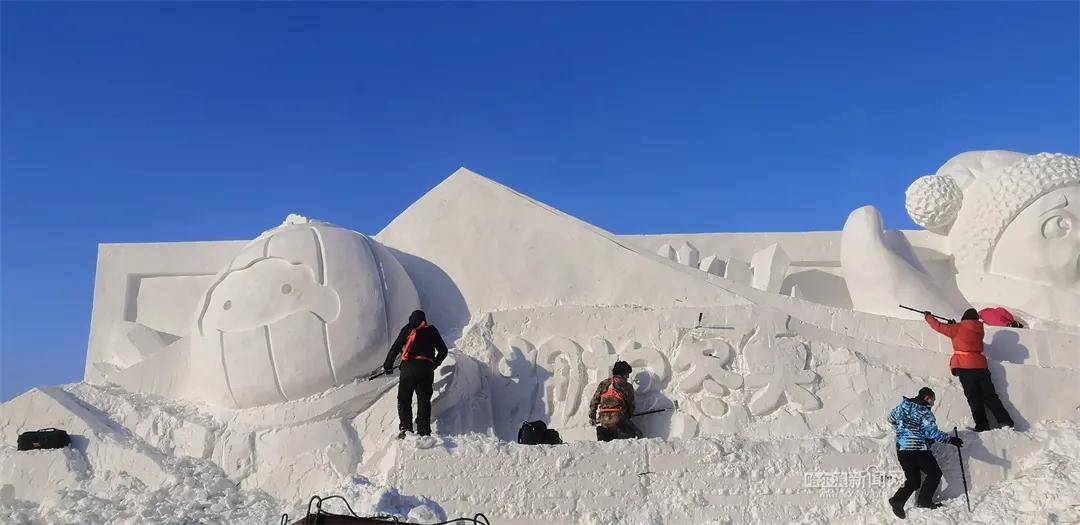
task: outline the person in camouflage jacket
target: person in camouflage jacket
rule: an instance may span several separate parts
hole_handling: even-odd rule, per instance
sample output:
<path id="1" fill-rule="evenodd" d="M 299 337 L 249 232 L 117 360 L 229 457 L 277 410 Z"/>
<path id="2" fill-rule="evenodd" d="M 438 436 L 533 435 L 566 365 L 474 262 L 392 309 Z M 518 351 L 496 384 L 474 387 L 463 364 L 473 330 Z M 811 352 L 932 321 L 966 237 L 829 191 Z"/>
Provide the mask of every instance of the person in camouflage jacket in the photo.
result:
<path id="1" fill-rule="evenodd" d="M 589 413 L 590 424 L 597 427 L 597 441 L 608 441 L 615 439 L 641 438 L 644 434 L 632 423 L 631 418 L 635 411 L 634 390 L 628 378 L 632 371 L 632 367 L 624 361 L 617 361 L 613 367 L 611 377 L 600 382 L 590 402 Z"/>

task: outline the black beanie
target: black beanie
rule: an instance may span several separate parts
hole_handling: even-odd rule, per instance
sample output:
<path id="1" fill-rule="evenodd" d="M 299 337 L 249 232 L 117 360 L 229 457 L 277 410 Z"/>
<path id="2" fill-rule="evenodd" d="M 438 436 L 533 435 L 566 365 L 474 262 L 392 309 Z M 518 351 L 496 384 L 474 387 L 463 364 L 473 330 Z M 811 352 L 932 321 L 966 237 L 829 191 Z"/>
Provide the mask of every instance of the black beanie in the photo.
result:
<path id="1" fill-rule="evenodd" d="M 935 392 L 931 388 L 927 387 L 923 387 L 918 391 L 917 398 L 921 399 L 928 396 L 936 398 Z"/>
<path id="2" fill-rule="evenodd" d="M 624 361 L 617 361 L 614 365 L 612 369 L 612 375 L 627 376 L 632 372 L 632 368 L 630 364 Z"/>
<path id="3" fill-rule="evenodd" d="M 426 322 L 426 317 L 425 313 L 421 310 L 416 310 L 411 313 L 409 320 L 409 324 L 414 328 L 419 327 L 421 323 Z"/>
<path id="4" fill-rule="evenodd" d="M 979 320 L 980 318 L 978 311 L 973 308 L 969 308 L 964 312 L 961 320 Z"/>

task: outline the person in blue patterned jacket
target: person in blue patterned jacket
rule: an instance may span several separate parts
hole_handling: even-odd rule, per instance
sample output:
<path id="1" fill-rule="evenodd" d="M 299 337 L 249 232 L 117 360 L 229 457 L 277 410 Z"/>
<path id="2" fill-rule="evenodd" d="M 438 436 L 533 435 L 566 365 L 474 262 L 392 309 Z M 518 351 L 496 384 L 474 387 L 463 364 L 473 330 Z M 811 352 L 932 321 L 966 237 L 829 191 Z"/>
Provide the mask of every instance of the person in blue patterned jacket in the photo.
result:
<path id="1" fill-rule="evenodd" d="M 964 444 L 959 438 L 950 436 L 939 429 L 931 409 L 935 402 L 935 392 L 927 387 L 922 387 L 914 398 L 906 398 L 889 413 L 888 420 L 896 429 L 896 445 L 898 459 L 906 478 L 903 486 L 888 500 L 895 515 L 900 518 L 905 518 L 904 505 L 913 493 L 918 490 L 917 506 L 921 508 L 936 508 L 942 505 L 931 501 L 941 479 L 942 473 L 929 447 L 933 442 L 948 443 L 959 447 Z M 926 474 L 925 480 L 921 480 L 922 474 Z"/>

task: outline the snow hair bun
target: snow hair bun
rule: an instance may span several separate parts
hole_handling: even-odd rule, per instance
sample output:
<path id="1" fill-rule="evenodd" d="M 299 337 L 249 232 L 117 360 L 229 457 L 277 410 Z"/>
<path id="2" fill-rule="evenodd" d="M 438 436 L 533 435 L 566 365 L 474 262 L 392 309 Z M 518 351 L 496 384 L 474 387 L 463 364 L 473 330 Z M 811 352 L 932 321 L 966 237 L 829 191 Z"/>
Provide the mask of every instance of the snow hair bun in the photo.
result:
<path id="1" fill-rule="evenodd" d="M 918 179 L 911 184 L 906 191 L 906 208 L 909 215 L 915 223 L 932 232 L 944 235 L 948 234 L 951 227 L 957 217 L 963 202 L 963 192 L 953 177 L 946 175 L 927 175 Z"/>

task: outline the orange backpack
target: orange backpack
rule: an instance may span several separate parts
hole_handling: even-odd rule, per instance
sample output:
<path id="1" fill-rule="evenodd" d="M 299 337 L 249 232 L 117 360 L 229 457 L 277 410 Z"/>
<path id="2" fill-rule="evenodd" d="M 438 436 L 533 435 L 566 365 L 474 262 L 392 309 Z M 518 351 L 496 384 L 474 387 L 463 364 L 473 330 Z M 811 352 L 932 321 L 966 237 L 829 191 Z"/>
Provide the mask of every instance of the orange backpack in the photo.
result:
<path id="1" fill-rule="evenodd" d="M 428 323 L 425 321 L 411 331 L 404 346 L 402 354 L 402 362 L 408 361 L 413 359 L 417 359 L 434 362 L 432 358 L 420 355 L 411 355 L 411 350 L 414 344 L 418 330 L 429 327 Z"/>
<path id="2" fill-rule="evenodd" d="M 608 428 L 614 428 L 618 426 L 626 416 L 626 402 L 623 396 L 615 387 L 617 381 L 624 381 L 626 380 L 618 376 L 613 376 L 609 381 L 607 389 L 601 394 L 598 412 L 598 423 L 601 427 Z"/>

